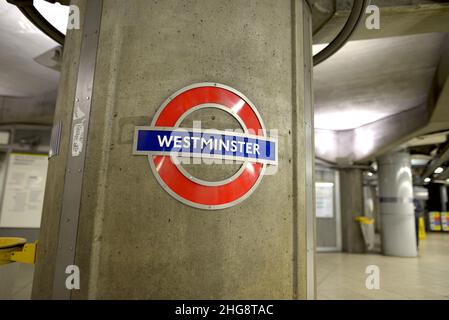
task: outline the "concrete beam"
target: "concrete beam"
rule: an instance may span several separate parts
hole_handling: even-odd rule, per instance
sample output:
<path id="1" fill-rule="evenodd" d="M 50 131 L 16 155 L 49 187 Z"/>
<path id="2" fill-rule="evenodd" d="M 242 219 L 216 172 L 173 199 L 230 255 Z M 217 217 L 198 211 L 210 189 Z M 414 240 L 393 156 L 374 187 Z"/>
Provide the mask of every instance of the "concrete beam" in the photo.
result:
<path id="1" fill-rule="evenodd" d="M 316 140 L 316 156 L 328 161 L 335 162 L 339 159 L 346 159 L 350 162 L 362 163 L 370 160 L 407 141 L 428 123 L 428 111 L 425 105 L 380 120 L 364 126 L 351 130 L 338 131 L 322 130 L 315 130 Z"/>
<path id="2" fill-rule="evenodd" d="M 406 148 L 405 143 L 411 139 L 418 136 L 448 130 L 449 124 L 449 37 L 445 37 L 441 51 L 441 57 L 429 95 L 427 104 L 394 115 L 355 129 L 342 131 L 320 130 L 315 130 L 316 140 L 316 153 L 318 157 L 328 161 L 336 162 L 340 158 L 347 159 L 351 162 L 365 162 L 396 149 Z"/>
<path id="3" fill-rule="evenodd" d="M 12 124 L 16 123 L 27 124 L 38 124 L 51 125 L 53 122 L 56 100 L 56 92 L 52 92 L 45 95 L 36 97 L 23 97 L 19 98 L 13 97 L 0 97 L 0 124 Z"/>
<path id="4" fill-rule="evenodd" d="M 430 120 L 430 122 L 434 122 L 436 123 L 449 121 L 449 37 L 447 37 L 442 51 L 441 60 L 437 72 L 434 83 L 434 97 L 435 103 Z"/>
<path id="5" fill-rule="evenodd" d="M 434 173 L 435 169 L 436 169 L 449 160 L 449 145 L 445 147 L 445 148 L 440 155 L 436 156 L 430 163 L 427 167 L 424 173 L 421 177 L 423 179 L 429 177 Z"/>
<path id="6" fill-rule="evenodd" d="M 381 7 L 381 26 L 380 30 L 369 30 L 365 28 L 364 23 L 361 24 L 351 39 L 351 41 L 358 40 L 383 38 L 435 32 L 449 32 L 449 3 L 444 3 L 434 4 L 392 7 Z M 318 33 L 314 35 L 314 44 L 323 44 L 328 43 L 333 40 L 345 23 L 349 14 L 349 11 L 338 11 L 335 15 Z"/>
<path id="7" fill-rule="evenodd" d="M 443 172 L 436 177 L 436 179 L 440 180 L 444 180 L 449 179 L 449 167 L 447 167 Z"/>

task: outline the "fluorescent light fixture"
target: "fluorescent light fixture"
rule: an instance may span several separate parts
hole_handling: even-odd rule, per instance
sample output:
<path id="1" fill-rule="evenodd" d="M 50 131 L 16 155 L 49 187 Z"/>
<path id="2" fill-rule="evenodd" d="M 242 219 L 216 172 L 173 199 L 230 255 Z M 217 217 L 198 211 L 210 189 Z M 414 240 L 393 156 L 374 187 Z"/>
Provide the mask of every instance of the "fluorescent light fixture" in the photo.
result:
<path id="1" fill-rule="evenodd" d="M 414 156 L 411 156 L 411 165 L 414 166 L 426 166 L 430 160 L 432 158 L 428 156 L 424 156 L 420 157 L 416 155 L 412 155 Z"/>
<path id="2" fill-rule="evenodd" d="M 66 34 L 66 30 L 67 28 L 70 10 L 69 6 L 63 6 L 58 3 L 53 4 L 43 0 L 34 0 L 34 6 L 45 19 L 57 29 L 64 34 Z"/>
<path id="3" fill-rule="evenodd" d="M 425 178 L 424 181 L 426 183 L 428 183 L 432 180 L 429 178 Z"/>
<path id="4" fill-rule="evenodd" d="M 318 187 L 333 187 L 334 185 L 334 183 L 328 182 L 317 182 L 314 184 Z"/>
<path id="5" fill-rule="evenodd" d="M 443 172 L 444 170 L 444 168 L 440 167 L 438 167 L 434 172 L 435 174 L 439 174 Z"/>

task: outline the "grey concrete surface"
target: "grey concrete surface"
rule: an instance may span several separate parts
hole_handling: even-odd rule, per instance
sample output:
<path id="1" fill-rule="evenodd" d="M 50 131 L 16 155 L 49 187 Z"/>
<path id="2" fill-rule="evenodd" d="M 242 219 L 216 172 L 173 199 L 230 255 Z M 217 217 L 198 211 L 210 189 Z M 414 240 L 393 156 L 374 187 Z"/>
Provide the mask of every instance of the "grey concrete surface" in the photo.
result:
<path id="1" fill-rule="evenodd" d="M 360 163 L 369 162 L 377 156 L 384 154 L 400 146 L 411 139 L 422 134 L 439 130 L 434 126 L 435 122 L 429 122 L 430 113 L 429 108 L 425 105 L 418 107 L 393 115 L 351 130 L 338 131 L 315 129 L 316 145 L 316 156 L 327 161 L 336 162 L 340 159 L 345 159 L 349 163 L 353 162 Z M 442 121 L 438 127 L 442 130 L 449 125 L 449 123 Z"/>
<path id="2" fill-rule="evenodd" d="M 317 145 L 317 154 L 320 158 L 335 162 L 339 157 L 345 157 L 355 162 L 363 163 L 396 149 L 408 140 L 419 135 L 445 130 L 449 129 L 449 117 L 446 109 L 448 92 L 447 88 L 449 15 L 449 3 L 436 3 L 405 1 L 375 1 L 381 8 L 381 30 L 367 30 L 362 22 L 350 42 L 335 55 L 315 69 L 316 109 L 316 122 L 319 129 L 353 129 L 335 132 L 316 129 L 317 138 L 324 146 Z M 330 42 L 347 19 L 347 13 L 340 11 L 314 37 L 314 42 L 319 44 Z M 327 138 L 333 139 L 334 143 L 326 143 Z M 345 72 L 350 76 L 345 81 Z M 345 10 L 344 5 L 337 10 Z M 358 139 L 363 143 L 353 143 Z M 346 10 L 351 5 L 349 0 Z"/>
<path id="3" fill-rule="evenodd" d="M 353 129 L 422 105 L 426 103 L 428 98 L 441 56 L 441 51 L 447 35 L 440 33 L 370 40 L 352 41 L 347 44 L 338 52 L 328 60 L 315 67 L 314 78 L 316 117 L 315 118 L 316 128 L 320 129 L 341 130 Z"/>
<path id="4" fill-rule="evenodd" d="M 347 158 L 355 162 L 369 161 L 378 155 L 392 150 L 411 138 L 421 133 L 449 129 L 449 119 L 446 109 L 447 91 L 445 86 L 447 74 L 447 44 L 449 37 L 443 33 L 435 33 L 391 38 L 350 42 L 335 55 L 315 68 L 315 118 L 317 124 L 316 135 L 319 142 L 316 149 L 317 157 L 334 162 L 339 158 Z M 329 137 L 335 142 L 330 144 Z M 420 46 L 415 48 L 418 42 Z"/>
<path id="5" fill-rule="evenodd" d="M 364 27 L 364 23 L 361 24 L 352 37 L 351 41 L 394 37 L 439 32 L 449 32 L 449 3 L 429 3 L 421 5 L 398 5 L 397 1 L 391 1 L 387 0 L 382 2 L 389 2 L 396 5 L 381 7 L 380 16 L 381 14 L 381 28 L 378 30 L 370 30 Z M 349 14 L 349 5 L 342 11 L 338 12 L 318 33 L 314 35 L 314 43 L 317 44 L 329 43 L 338 33 L 346 22 Z"/>
<path id="6" fill-rule="evenodd" d="M 308 232 L 312 232 L 305 213 L 313 208 L 313 200 L 306 201 L 306 193 L 311 194 L 313 186 L 313 170 L 306 171 L 306 156 L 312 154 L 312 137 L 305 132 L 311 132 L 313 114 L 305 102 L 307 97 L 304 75 L 303 1 L 297 1 L 157 1 L 136 1 L 129 2 L 110 0 L 104 2 L 91 117 L 76 253 L 76 264 L 81 268 L 81 290 L 73 293 L 73 299 L 154 299 L 158 298 L 275 299 L 306 298 L 307 289 L 307 267 L 314 263 L 306 257 Z M 265 177 L 256 192 L 244 202 L 232 208 L 216 212 L 202 211 L 185 206 L 174 199 L 161 188 L 152 174 L 146 157 L 132 156 L 133 126 L 148 124 L 161 103 L 176 90 L 195 82 L 220 82 L 236 88 L 248 96 L 257 107 L 267 127 L 279 130 L 279 170 L 276 175 Z M 52 283 L 69 135 L 68 130 L 73 103 L 81 32 L 73 32 L 68 35 L 55 119 L 64 121 L 63 148 L 60 156 L 50 161 L 39 253 L 33 292 L 34 299 L 51 298 Z M 85 1 L 76 1 L 83 9 Z"/>
<path id="7" fill-rule="evenodd" d="M 55 122 L 60 121 L 63 123 L 60 147 L 60 155 L 49 160 L 49 165 L 48 170 L 44 203 L 41 226 L 39 237 L 40 244 L 35 272 L 38 276 L 34 278 L 33 285 L 33 297 L 36 299 L 50 299 L 53 285 L 54 265 L 56 256 L 59 222 L 62 203 L 62 194 L 65 178 L 65 170 L 67 159 L 67 154 L 69 149 L 70 127 L 72 116 L 72 110 L 75 97 L 75 86 L 78 74 L 78 67 L 80 47 L 82 36 L 81 30 L 72 30 L 67 32 L 67 36 L 70 40 L 65 43 L 64 60 L 68 61 L 62 68 L 58 92 L 62 93 L 58 95 L 55 112 Z M 85 7 L 85 2 L 73 0 L 73 4 L 79 6 L 82 12 Z"/>
<path id="8" fill-rule="evenodd" d="M 52 124 L 55 110 L 56 91 L 48 92 L 42 95 L 30 97 L 4 97 L 0 96 L 0 124 L 4 123 L 9 124 L 13 123 L 30 124 Z"/>
<path id="9" fill-rule="evenodd" d="M 27 239 L 28 242 L 33 242 L 39 239 L 39 229 L 30 229 L 20 228 L 22 229 L 16 228 L 0 228 L 0 237 L 16 237 L 23 238 Z"/>
<path id="10" fill-rule="evenodd" d="M 18 8 L 6 1 L 0 1 L 0 41 L 2 45 L 0 52 L 0 64 L 2 68 L 0 75 L 0 96 L 11 97 L 27 97 L 38 96 L 56 89 L 59 77 L 58 72 L 45 67 L 37 63 L 34 58 L 52 48 L 57 46 L 57 43 L 38 30 L 34 25 L 25 18 Z"/>
<path id="11" fill-rule="evenodd" d="M 363 191 L 363 180 L 362 171 L 359 169 L 342 169 L 340 173 L 341 203 L 342 233 L 342 241 L 343 251 L 349 253 L 363 253 L 366 251 L 363 237 L 359 223 L 355 221 L 356 216 L 364 216 Z"/>

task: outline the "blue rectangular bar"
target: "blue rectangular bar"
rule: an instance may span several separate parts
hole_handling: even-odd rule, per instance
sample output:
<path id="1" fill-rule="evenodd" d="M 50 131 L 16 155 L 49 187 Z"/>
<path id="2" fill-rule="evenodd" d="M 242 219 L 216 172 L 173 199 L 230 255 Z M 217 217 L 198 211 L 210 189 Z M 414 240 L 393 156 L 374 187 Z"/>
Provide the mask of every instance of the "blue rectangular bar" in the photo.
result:
<path id="1" fill-rule="evenodd" d="M 192 131 L 181 129 L 170 130 L 148 129 L 138 129 L 136 147 L 136 151 L 142 153 L 146 152 L 154 154 L 164 154 L 172 152 L 179 152 L 196 157 L 207 156 L 209 155 L 215 158 L 237 158 L 265 162 L 276 162 L 276 142 L 265 138 L 223 131 L 217 132 Z"/>

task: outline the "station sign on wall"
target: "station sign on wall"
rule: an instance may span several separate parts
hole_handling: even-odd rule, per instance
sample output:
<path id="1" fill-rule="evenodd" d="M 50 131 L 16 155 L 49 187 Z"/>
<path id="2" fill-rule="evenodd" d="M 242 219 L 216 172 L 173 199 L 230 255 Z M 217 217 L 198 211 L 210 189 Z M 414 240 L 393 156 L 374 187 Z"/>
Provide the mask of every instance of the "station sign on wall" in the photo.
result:
<path id="1" fill-rule="evenodd" d="M 166 100 L 159 109 L 154 117 L 150 126 L 136 127 L 133 154 L 148 156 L 152 172 L 162 187 L 172 196 L 183 203 L 196 208 L 213 210 L 227 208 L 237 204 L 249 197 L 259 184 L 268 166 L 277 166 L 278 144 L 277 137 L 270 137 L 256 108 L 250 100 L 238 91 L 228 86 L 212 83 L 191 85 L 178 91 Z M 194 177 L 183 168 L 181 158 L 213 159 L 215 163 L 226 165 L 231 161 L 238 161 L 242 163 L 237 173 L 227 179 L 220 181 L 207 181 Z M 240 130 L 216 130 L 212 128 L 189 128 L 181 127 L 182 122 L 188 117 L 195 118 L 195 112 L 208 108 L 221 110 L 232 116 L 241 126 Z"/>

